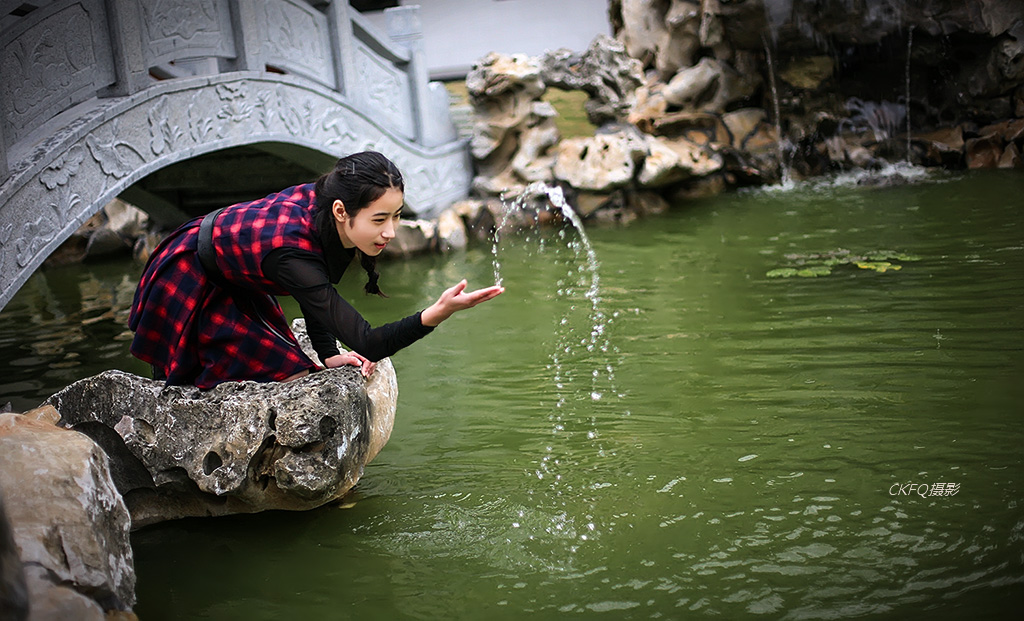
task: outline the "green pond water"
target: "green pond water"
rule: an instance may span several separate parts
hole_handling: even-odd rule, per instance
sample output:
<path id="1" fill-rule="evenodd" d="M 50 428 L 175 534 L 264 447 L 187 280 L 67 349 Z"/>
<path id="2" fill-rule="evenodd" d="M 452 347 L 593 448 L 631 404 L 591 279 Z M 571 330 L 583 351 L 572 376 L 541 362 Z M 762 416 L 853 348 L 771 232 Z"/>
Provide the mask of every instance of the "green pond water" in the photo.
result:
<path id="1" fill-rule="evenodd" d="M 503 237 L 494 260 L 490 247 L 382 266 L 387 301 L 362 297 L 360 270 L 352 270 L 340 286 L 374 324 L 394 319 L 428 305 L 442 289 L 467 276 L 472 286 L 486 286 L 498 273 L 508 291 L 493 302 L 455 317 L 430 336 L 394 357 L 400 388 L 397 422 L 389 443 L 364 475 L 351 499 L 355 506 L 167 523 L 133 533 L 140 619 L 667 619 L 1018 618 L 1024 597 L 1024 175 L 993 173 L 930 177 L 912 185 L 877 189 L 825 182 L 720 196 L 622 227 L 588 227 L 590 250 L 573 227 Z M 36 274 L 1 314 L 0 398 L 23 410 L 77 379 L 111 367 L 146 373 L 127 353 L 126 310 L 141 266 L 121 264 L 51 270 Z M 810 268 L 829 274 L 806 278 L 777 270 Z"/>

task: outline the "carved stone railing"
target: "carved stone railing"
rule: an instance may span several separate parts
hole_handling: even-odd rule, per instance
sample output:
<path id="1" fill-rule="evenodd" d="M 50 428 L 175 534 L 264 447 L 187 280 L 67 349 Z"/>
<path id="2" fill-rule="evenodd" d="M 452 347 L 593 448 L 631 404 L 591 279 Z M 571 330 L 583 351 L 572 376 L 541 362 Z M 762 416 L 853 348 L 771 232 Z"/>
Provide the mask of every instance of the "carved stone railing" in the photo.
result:
<path id="1" fill-rule="evenodd" d="M 279 147 L 286 158 L 299 151 L 316 155 L 319 163 L 359 149 L 375 148 L 391 157 L 405 173 L 408 206 L 416 215 L 430 217 L 467 193 L 471 175 L 464 141 L 460 141 L 448 114 L 448 97 L 443 85 L 427 82 L 417 7 L 402 7 L 386 11 L 386 35 L 342 0 L 71 0 L 0 3 L 0 207 L 0 308 L 54 249 L 96 211 L 150 173 L 182 161 L 237 146 L 258 145 L 270 152 Z"/>

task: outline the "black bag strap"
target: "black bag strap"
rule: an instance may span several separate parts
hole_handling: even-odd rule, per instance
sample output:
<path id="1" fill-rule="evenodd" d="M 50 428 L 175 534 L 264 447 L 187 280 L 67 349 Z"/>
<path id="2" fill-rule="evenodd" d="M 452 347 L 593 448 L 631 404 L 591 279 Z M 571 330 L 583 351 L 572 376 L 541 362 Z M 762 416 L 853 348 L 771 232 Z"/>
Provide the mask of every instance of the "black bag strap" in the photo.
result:
<path id="1" fill-rule="evenodd" d="M 223 288 L 229 288 L 227 283 L 216 265 L 215 252 L 212 238 L 214 221 L 224 208 L 220 208 L 206 215 L 200 223 L 197 251 L 199 259 L 204 271 L 209 279 Z"/>
<path id="2" fill-rule="evenodd" d="M 229 293 L 236 303 L 253 318 L 259 321 L 274 335 L 286 343 L 293 344 L 290 340 L 279 332 L 261 313 L 259 307 L 252 299 L 252 293 L 244 291 L 226 280 L 216 264 L 216 256 L 213 241 L 213 231 L 214 221 L 224 208 L 220 208 L 206 215 L 200 223 L 197 251 L 198 258 L 208 279 Z M 274 299 L 268 294 L 264 294 L 269 298 Z"/>

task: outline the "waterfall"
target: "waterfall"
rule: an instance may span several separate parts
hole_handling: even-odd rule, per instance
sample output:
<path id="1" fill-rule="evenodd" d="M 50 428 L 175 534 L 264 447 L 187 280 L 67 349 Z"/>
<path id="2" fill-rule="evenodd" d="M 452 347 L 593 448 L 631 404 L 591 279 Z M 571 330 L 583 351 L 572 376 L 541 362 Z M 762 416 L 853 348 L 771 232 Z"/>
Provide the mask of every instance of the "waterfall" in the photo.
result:
<path id="1" fill-rule="evenodd" d="M 780 170 L 780 185 L 787 186 L 791 184 L 791 178 L 788 163 L 787 165 L 781 122 L 781 117 L 778 93 L 776 83 L 773 58 L 771 50 L 771 45 L 764 33 L 762 33 L 762 40 L 765 48 L 768 71 L 770 89 L 772 96 L 773 110 L 777 139 L 777 147 Z"/>
<path id="2" fill-rule="evenodd" d="M 913 39 L 914 26 L 910 25 L 908 32 L 905 73 L 905 88 L 906 86 L 905 99 L 906 143 L 906 164 L 912 165 L 911 154 L 911 112 L 910 108 L 911 100 L 911 58 Z"/>

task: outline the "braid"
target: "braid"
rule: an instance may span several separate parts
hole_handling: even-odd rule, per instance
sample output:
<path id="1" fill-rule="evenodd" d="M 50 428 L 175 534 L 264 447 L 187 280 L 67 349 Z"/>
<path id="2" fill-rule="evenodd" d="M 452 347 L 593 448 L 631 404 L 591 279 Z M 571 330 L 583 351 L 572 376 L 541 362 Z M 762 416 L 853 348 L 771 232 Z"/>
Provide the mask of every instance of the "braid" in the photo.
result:
<path id="1" fill-rule="evenodd" d="M 359 258 L 361 267 L 367 272 L 368 278 L 368 282 L 364 285 L 364 289 L 367 294 L 374 294 L 384 298 L 389 297 L 381 291 L 378 284 L 379 274 L 376 270 L 376 257 L 367 255 L 359 251 Z"/>

